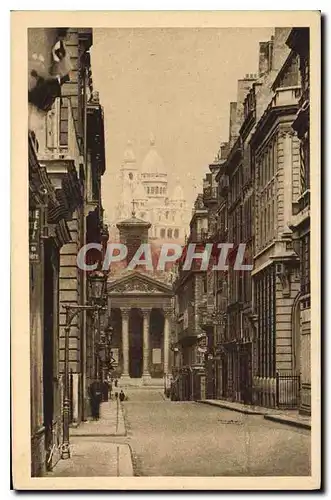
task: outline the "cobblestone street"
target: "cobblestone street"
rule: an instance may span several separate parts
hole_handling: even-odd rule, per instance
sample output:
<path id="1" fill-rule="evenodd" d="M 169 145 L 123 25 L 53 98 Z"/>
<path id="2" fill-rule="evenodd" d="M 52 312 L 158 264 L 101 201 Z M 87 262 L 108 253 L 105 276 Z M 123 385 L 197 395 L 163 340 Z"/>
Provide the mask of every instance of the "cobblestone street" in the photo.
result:
<path id="1" fill-rule="evenodd" d="M 263 476 L 274 475 L 285 476 L 310 475 L 310 432 L 304 429 L 298 429 L 265 420 L 262 415 L 246 415 L 193 402 L 172 402 L 164 399 L 161 390 L 136 389 L 127 391 L 130 399 L 123 404 L 128 436 L 133 455 L 133 463 L 135 475 L 144 476 L 221 476 L 242 475 Z"/>

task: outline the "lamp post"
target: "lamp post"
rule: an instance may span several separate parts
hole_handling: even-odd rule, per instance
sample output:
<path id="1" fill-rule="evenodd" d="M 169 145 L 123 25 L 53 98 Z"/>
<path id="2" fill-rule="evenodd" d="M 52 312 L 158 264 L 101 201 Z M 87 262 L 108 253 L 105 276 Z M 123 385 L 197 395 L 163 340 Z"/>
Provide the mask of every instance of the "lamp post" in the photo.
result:
<path id="1" fill-rule="evenodd" d="M 66 459 L 70 458 L 69 426 L 70 416 L 69 374 L 69 339 L 71 326 L 74 318 L 83 311 L 91 311 L 96 312 L 99 319 L 101 311 L 108 310 L 101 304 L 104 297 L 107 277 L 106 273 L 95 273 L 89 276 L 91 305 L 80 305 L 64 304 L 63 306 L 66 312 L 65 341 L 64 374 L 64 386 L 63 409 L 63 432 L 61 450 L 61 458 Z"/>

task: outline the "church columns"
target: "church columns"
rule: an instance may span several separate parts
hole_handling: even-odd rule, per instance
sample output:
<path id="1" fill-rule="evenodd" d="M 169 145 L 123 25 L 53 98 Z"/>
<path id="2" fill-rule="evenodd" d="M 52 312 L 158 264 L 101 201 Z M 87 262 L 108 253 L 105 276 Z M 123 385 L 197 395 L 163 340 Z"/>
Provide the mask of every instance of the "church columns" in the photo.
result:
<path id="1" fill-rule="evenodd" d="M 123 365 L 123 369 L 122 376 L 125 377 L 129 377 L 129 310 L 124 309 L 121 310 L 122 316 L 122 343 Z"/>
<path id="2" fill-rule="evenodd" d="M 150 313 L 150 309 L 142 309 L 143 317 L 143 378 L 150 378 L 149 367 L 149 335 Z"/>
<path id="3" fill-rule="evenodd" d="M 164 352 L 164 374 L 166 375 L 168 372 L 169 351 L 169 346 L 170 326 L 170 312 L 166 310 L 164 312 L 164 344 L 163 348 Z"/>

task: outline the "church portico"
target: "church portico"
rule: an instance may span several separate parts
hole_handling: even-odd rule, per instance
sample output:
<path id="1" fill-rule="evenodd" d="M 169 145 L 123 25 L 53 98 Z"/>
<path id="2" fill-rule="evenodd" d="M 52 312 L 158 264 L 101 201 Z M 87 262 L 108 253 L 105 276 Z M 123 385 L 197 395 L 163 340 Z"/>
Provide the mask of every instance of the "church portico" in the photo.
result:
<path id="1" fill-rule="evenodd" d="M 123 277 L 108 283 L 108 306 L 111 310 L 113 333 L 112 347 L 114 359 L 116 360 L 114 376 L 119 377 L 123 384 L 156 385 L 163 384 L 163 376 L 168 373 L 169 340 L 172 311 L 172 287 L 140 272 L 134 271 Z"/>

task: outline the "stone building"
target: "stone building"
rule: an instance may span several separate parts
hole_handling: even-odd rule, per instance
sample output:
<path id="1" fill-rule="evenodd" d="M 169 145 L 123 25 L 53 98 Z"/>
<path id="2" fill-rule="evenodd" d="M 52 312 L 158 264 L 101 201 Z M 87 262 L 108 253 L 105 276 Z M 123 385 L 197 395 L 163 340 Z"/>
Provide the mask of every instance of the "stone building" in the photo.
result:
<path id="1" fill-rule="evenodd" d="M 104 153 L 102 108 L 93 93 L 89 52 L 92 41 L 92 29 L 53 29 L 38 28 L 29 30 L 28 42 L 29 72 L 29 173 L 33 172 L 33 179 L 41 178 L 42 195 L 30 197 L 30 212 L 42 214 L 45 234 L 36 238 L 35 233 L 30 234 L 30 248 L 41 248 L 40 263 L 31 263 L 30 273 L 31 335 L 31 380 L 32 402 L 31 417 L 32 455 L 31 459 L 32 475 L 40 475 L 58 460 L 61 445 L 64 355 L 64 338 L 65 316 L 61 306 L 65 303 L 82 304 L 86 302 L 86 274 L 77 267 L 76 259 L 78 250 L 92 235 L 87 215 L 95 211 L 97 216 L 94 222 L 100 239 L 103 230 L 100 191 L 101 176 L 104 171 Z M 83 316 L 72 326 L 69 342 L 71 409 L 71 419 L 76 422 L 84 418 L 86 367 L 85 341 L 86 337 L 85 322 Z M 38 289 L 34 289 L 34 279 L 39 272 L 42 284 Z M 87 118 L 88 110 L 91 106 L 98 119 Z M 87 134 L 96 140 L 87 142 Z M 95 188 L 91 197 L 92 184 Z"/>
<path id="2" fill-rule="evenodd" d="M 114 360 L 112 376 L 121 378 L 121 385 L 163 385 L 164 376 L 168 374 L 173 310 L 173 290 L 169 284 L 157 278 L 150 272 L 145 272 L 142 265 L 131 271 L 125 268 L 110 277 L 107 285 L 108 307 L 111 325 L 113 329 L 112 342 L 112 353 Z M 148 242 L 148 234 L 151 224 L 141 219 L 137 218 L 133 212 L 130 218 L 118 223 L 119 235 L 121 243 L 125 244 L 128 250 L 128 260 L 132 261 L 132 257 L 141 244 Z"/>
<path id="3" fill-rule="evenodd" d="M 178 179 L 172 192 L 169 192 L 169 182 L 167 168 L 157 150 L 154 136 L 150 137 L 150 148 L 140 166 L 137 163 L 131 142 L 128 143 L 120 171 L 119 201 L 116 210 L 116 223 L 129 217 L 132 210 L 132 202 L 134 202 L 137 217 L 151 223 L 149 238 L 152 241 L 174 240 L 177 244 L 184 243 L 190 218 L 191 211 L 187 204 L 183 188 Z"/>
<path id="4" fill-rule="evenodd" d="M 200 320 L 196 322 L 206 334 L 204 353 L 199 369 L 206 377 L 206 396 L 265 406 L 296 408 L 309 413 L 310 390 L 309 251 L 309 177 L 309 104 L 308 33 L 304 30 L 276 28 L 271 40 L 260 43 L 259 75 L 248 75 L 238 82 L 237 102 L 230 104 L 229 141 L 222 144 L 215 167 L 215 176 L 207 175 L 203 183 L 206 191 L 215 186 L 215 202 L 206 197 L 202 198 L 200 208 L 204 220 L 205 242 L 224 243 L 231 245 L 227 260 L 228 270 L 211 273 L 208 268 L 199 278 L 206 285 L 199 290 L 193 310 L 188 314 L 188 321 L 194 322 L 194 309 L 200 307 Z M 234 262 L 239 243 L 245 243 L 244 264 L 254 264 L 251 272 L 234 270 Z M 180 288 L 183 279 L 180 272 L 176 292 L 177 304 L 190 294 Z"/>
<path id="5" fill-rule="evenodd" d="M 253 383 L 256 402 L 265 406 L 284 405 L 298 405 L 300 368 L 297 362 L 298 338 L 293 321 L 293 313 L 300 286 L 299 257 L 295 250 L 292 231 L 290 227 L 293 213 L 293 204 L 297 196 L 300 167 L 299 142 L 294 135 L 291 125 L 297 113 L 300 94 L 298 63 L 297 59 L 288 49 L 284 52 L 287 56 L 272 85 L 273 95 L 267 107 L 257 124 L 251 140 L 251 152 L 255 168 L 255 244 L 253 277 L 254 287 L 254 307 L 257 318 L 257 366 Z"/>
<path id="6" fill-rule="evenodd" d="M 207 274 L 201 267 L 201 259 L 193 259 L 192 265 L 184 266 L 186 255 L 185 249 L 177 267 L 177 278 L 174 284 L 175 302 L 175 310 L 176 340 L 174 348 L 178 351 L 175 370 L 177 397 L 181 400 L 192 400 L 206 397 L 206 380 L 204 363 L 207 341 L 207 337 L 201 317 L 205 313 L 207 305 Z M 208 210 L 204 203 L 202 194 L 199 194 L 196 200 L 190 226 L 190 231 L 187 243 L 196 245 L 195 252 L 203 251 L 203 247 L 208 238 Z"/>
<path id="7" fill-rule="evenodd" d="M 310 103 L 309 90 L 310 86 L 309 75 L 309 28 L 293 28 L 286 42 L 292 51 L 292 57 L 299 56 L 299 62 L 301 94 L 299 101 L 299 109 L 292 126 L 300 140 L 300 168 L 299 187 L 295 194 L 296 198 L 293 203 L 292 220 L 290 228 L 294 233 L 293 237 L 298 243 L 297 247 L 300 257 L 300 295 L 297 299 L 294 312 L 294 325 L 300 332 L 296 332 L 296 336 L 300 335 L 300 352 L 296 352 L 297 362 L 300 366 L 301 385 L 300 392 L 300 408 L 302 412 L 311 414 L 311 366 L 310 362 L 311 340 L 310 315 L 310 160 L 309 113 Z"/>

